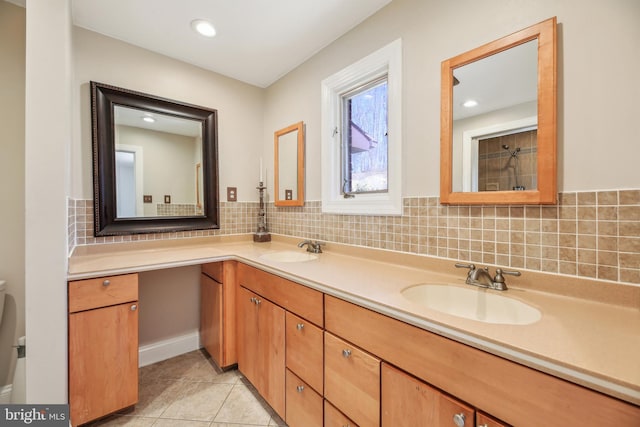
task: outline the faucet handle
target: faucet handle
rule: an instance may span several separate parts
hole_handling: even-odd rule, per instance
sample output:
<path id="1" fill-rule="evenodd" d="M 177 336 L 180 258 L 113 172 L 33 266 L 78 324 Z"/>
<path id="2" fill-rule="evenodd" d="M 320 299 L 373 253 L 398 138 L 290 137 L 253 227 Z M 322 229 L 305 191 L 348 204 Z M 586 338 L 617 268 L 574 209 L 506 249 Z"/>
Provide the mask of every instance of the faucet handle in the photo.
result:
<path id="1" fill-rule="evenodd" d="M 521 272 L 513 270 L 514 271 L 503 270 L 499 268 L 495 270 L 497 271 L 493 280 L 494 283 L 505 283 L 504 275 L 521 276 Z"/>
<path id="2" fill-rule="evenodd" d="M 473 264 L 460 263 L 456 263 L 455 266 L 457 268 L 465 268 L 469 269 L 468 276 L 469 277 L 473 275 L 475 270 L 476 270 L 476 266 Z"/>
<path id="3" fill-rule="evenodd" d="M 321 245 L 322 246 L 326 246 L 326 243 L 324 242 L 316 241 L 312 241 L 310 245 L 315 253 L 322 253 Z"/>

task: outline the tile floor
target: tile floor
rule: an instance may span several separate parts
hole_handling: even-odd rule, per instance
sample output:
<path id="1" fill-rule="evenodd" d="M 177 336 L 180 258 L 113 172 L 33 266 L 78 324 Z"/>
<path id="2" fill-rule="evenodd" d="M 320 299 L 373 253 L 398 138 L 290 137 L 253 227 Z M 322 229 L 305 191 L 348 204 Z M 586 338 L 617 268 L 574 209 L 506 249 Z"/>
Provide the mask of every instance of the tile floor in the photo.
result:
<path id="1" fill-rule="evenodd" d="M 251 384 L 236 370 L 221 372 L 215 365 L 205 352 L 198 350 L 141 368 L 139 372 L 139 401 L 135 408 L 89 424 L 89 426 L 176 427 L 261 427 L 272 426 L 287 427 L 282 420 L 257 393 Z"/>

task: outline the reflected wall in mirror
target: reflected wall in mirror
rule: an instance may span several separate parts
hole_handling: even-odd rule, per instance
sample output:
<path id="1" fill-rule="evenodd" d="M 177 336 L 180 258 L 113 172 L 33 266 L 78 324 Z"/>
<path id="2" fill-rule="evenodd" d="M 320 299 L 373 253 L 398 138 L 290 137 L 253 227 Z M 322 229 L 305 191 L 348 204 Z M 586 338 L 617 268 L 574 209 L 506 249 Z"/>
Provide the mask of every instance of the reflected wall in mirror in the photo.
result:
<path id="1" fill-rule="evenodd" d="M 218 228 L 217 111 L 98 83 L 91 81 L 92 123 L 94 167 L 95 236 Z"/>
<path id="2" fill-rule="evenodd" d="M 552 18 L 540 23 L 442 62 L 441 131 L 441 204 L 532 204 L 555 203 L 557 199 L 556 173 L 556 19 Z"/>
<path id="3" fill-rule="evenodd" d="M 303 122 L 299 122 L 277 131 L 274 134 L 274 170 L 275 176 L 274 183 L 275 193 L 274 204 L 277 206 L 304 206 L 304 127 Z"/>

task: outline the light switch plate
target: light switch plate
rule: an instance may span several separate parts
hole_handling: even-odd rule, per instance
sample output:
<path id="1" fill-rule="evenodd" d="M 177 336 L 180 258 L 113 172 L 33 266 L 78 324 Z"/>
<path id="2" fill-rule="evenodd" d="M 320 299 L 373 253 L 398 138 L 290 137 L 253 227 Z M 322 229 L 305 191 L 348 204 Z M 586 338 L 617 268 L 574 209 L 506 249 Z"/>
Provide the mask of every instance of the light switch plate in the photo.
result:
<path id="1" fill-rule="evenodd" d="M 237 188 L 235 187 L 227 187 L 227 201 L 230 202 L 236 202 L 237 200 Z"/>

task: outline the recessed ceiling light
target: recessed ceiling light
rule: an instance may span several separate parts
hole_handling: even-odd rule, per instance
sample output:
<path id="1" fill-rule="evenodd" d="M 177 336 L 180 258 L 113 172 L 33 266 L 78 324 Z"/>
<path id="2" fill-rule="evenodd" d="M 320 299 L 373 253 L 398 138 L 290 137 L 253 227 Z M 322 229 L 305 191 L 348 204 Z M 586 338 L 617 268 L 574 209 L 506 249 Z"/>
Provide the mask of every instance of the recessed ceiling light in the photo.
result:
<path id="1" fill-rule="evenodd" d="M 468 100 L 463 103 L 463 106 L 469 108 L 474 107 L 478 105 L 478 102 L 474 100 Z"/>
<path id="2" fill-rule="evenodd" d="M 145 116 L 144 118 L 143 116 L 143 121 L 150 123 L 154 123 L 156 121 L 153 117 Z"/>
<path id="3" fill-rule="evenodd" d="M 197 32 L 197 33 L 206 37 L 213 37 L 216 35 L 216 31 L 212 23 L 206 20 L 200 19 L 196 19 L 191 22 L 191 26 L 193 30 Z"/>

